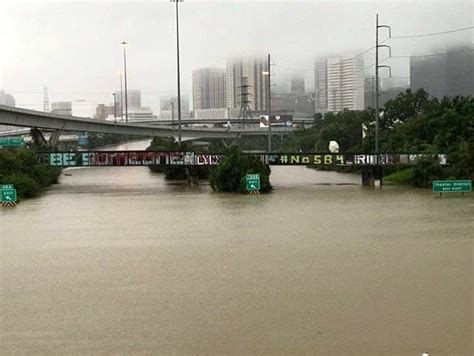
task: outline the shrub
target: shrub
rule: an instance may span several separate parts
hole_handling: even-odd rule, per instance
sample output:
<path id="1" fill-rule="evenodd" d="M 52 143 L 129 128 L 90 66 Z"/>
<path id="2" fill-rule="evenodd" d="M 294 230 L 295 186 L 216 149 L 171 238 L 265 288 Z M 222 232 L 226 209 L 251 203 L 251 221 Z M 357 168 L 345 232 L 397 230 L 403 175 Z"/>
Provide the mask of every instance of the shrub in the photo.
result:
<path id="1" fill-rule="evenodd" d="M 444 179 L 444 174 L 442 168 L 437 159 L 433 157 L 425 157 L 420 159 L 414 167 L 413 170 L 412 185 L 419 187 L 430 187 L 433 181 L 433 180 Z"/>
<path id="2" fill-rule="evenodd" d="M 271 171 L 267 165 L 263 164 L 258 156 L 244 154 L 238 148 L 232 148 L 227 152 L 226 152 L 217 166 L 211 171 L 210 183 L 213 190 L 220 192 L 233 192 L 246 193 L 246 174 L 260 174 L 260 184 L 261 182 L 260 192 L 266 193 L 271 191 L 272 187 L 269 178 Z"/>

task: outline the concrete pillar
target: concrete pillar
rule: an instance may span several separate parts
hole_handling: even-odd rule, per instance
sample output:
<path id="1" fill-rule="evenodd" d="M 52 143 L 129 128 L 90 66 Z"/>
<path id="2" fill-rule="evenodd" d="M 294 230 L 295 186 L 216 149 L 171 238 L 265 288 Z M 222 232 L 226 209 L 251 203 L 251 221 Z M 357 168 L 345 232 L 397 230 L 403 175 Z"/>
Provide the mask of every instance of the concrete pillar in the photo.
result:
<path id="1" fill-rule="evenodd" d="M 362 185 L 365 186 L 370 186 L 381 187 L 382 183 L 383 171 L 382 166 L 364 166 L 361 173 L 362 177 Z"/>
<path id="2" fill-rule="evenodd" d="M 57 146 L 60 137 L 62 132 L 59 130 L 54 130 L 56 131 L 52 132 L 49 141 L 49 146 L 53 148 Z"/>
<path id="3" fill-rule="evenodd" d="M 186 167 L 187 184 L 190 186 L 198 186 L 199 184 L 199 179 L 197 171 L 197 168 L 193 166 Z"/>

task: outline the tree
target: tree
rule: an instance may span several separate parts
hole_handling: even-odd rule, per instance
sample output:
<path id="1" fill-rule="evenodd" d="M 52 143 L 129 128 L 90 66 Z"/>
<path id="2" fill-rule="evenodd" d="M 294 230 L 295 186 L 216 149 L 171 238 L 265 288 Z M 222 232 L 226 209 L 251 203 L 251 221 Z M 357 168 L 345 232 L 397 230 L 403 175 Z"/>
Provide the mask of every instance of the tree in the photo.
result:
<path id="1" fill-rule="evenodd" d="M 248 155 L 243 153 L 237 148 L 231 148 L 226 152 L 217 166 L 212 169 L 210 180 L 211 187 L 214 191 L 223 192 L 233 192 L 246 193 L 246 174 L 260 174 L 260 192 L 267 193 L 271 191 L 272 187 L 269 179 L 271 171 L 268 165 L 263 164 L 259 157 L 254 155 Z"/>

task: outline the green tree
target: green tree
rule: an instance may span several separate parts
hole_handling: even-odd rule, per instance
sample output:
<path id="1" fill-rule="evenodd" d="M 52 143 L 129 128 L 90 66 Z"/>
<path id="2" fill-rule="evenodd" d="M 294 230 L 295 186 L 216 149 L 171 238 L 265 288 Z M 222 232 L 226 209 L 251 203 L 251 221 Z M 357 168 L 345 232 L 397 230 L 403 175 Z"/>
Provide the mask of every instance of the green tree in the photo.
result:
<path id="1" fill-rule="evenodd" d="M 261 185 L 260 192 L 267 193 L 271 191 L 272 187 L 269 179 L 271 171 L 268 165 L 263 164 L 259 157 L 254 155 L 248 155 L 243 153 L 237 148 L 230 148 L 225 154 L 217 166 L 212 169 L 210 180 L 211 187 L 214 191 L 223 192 L 233 192 L 246 193 L 246 174 L 260 174 L 260 181 Z"/>

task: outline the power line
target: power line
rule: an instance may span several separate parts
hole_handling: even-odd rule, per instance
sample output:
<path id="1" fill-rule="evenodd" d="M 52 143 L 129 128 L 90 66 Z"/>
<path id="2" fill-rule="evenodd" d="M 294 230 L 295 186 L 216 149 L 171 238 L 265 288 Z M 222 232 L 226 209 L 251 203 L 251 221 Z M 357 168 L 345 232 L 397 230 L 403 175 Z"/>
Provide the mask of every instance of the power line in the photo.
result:
<path id="1" fill-rule="evenodd" d="M 450 75 L 443 74 L 434 76 L 426 77 L 416 77 L 416 79 L 431 80 L 431 79 L 442 78 L 455 78 L 469 74 L 473 73 L 474 71 L 474 69 L 471 69 L 471 70 L 463 72 Z M 410 79 L 410 77 L 408 76 L 395 76 L 390 78 L 401 79 Z"/>
<path id="2" fill-rule="evenodd" d="M 455 54 L 465 53 L 474 51 L 474 47 L 473 49 L 471 49 L 460 51 L 451 52 L 441 53 L 432 54 L 420 55 L 401 56 L 393 56 L 389 58 L 403 58 L 422 57 L 426 57 L 441 56 Z"/>
<path id="3" fill-rule="evenodd" d="M 394 38 L 409 38 L 426 37 L 439 35 L 457 32 L 474 29 L 474 26 L 471 26 L 467 27 L 445 31 L 433 33 L 423 34 L 414 35 L 394 36 L 390 37 L 393 39 Z"/>

